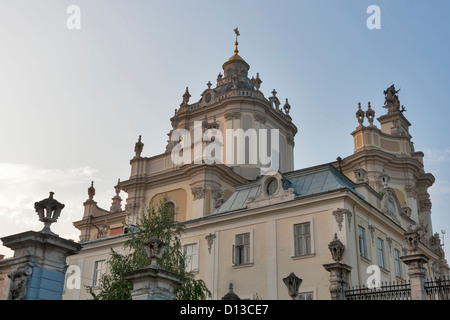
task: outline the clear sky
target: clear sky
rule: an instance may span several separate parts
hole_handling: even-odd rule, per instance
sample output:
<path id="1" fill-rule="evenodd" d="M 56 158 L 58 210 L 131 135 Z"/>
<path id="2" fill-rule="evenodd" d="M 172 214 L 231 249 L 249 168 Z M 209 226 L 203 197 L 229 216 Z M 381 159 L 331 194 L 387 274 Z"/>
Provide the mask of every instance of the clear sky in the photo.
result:
<path id="1" fill-rule="evenodd" d="M 424 152 L 425 169 L 436 177 L 436 182 L 430 190 L 434 233 L 446 230 L 450 241 L 450 220 L 446 201 L 450 195 L 450 145 L 448 124 L 450 113 L 447 105 L 450 100 L 449 79 L 450 2 L 446 0 L 423 1 L 411 0 L 369 1 L 361 0 L 299 1 L 232 0 L 226 1 L 74 0 L 49 1 L 0 0 L 0 237 L 29 230 L 40 230 L 42 226 L 34 210 L 34 202 L 47 198 L 50 191 L 55 192 L 55 198 L 66 205 L 53 231 L 64 237 L 78 240 L 79 233 L 71 223 L 82 218 L 84 201 L 88 198 L 87 189 L 93 179 L 96 190 L 95 199 L 101 207 L 109 209 L 117 179 L 126 180 L 130 173 L 129 161 L 134 155 L 134 145 L 140 134 L 145 145 L 142 156 L 152 156 L 164 151 L 174 109 L 180 105 L 185 88 L 189 87 L 191 102 L 199 99 L 208 81 L 215 82 L 222 65 L 233 53 L 236 27 L 240 30 L 239 53 L 250 65 L 250 77 L 259 72 L 262 81 L 261 90 L 267 98 L 275 88 L 281 101 L 289 97 L 292 119 L 300 130 L 295 139 L 295 169 L 334 161 L 337 156 L 345 157 L 353 153 L 353 139 L 350 134 L 357 126 L 355 115 L 359 101 L 365 109 L 369 100 L 378 117 L 385 113 L 383 91 L 392 84 L 401 89 L 398 97 L 407 110 L 405 115 L 412 124 L 410 130 L 416 149 Z M 381 29 L 369 29 L 365 23 L 370 16 L 366 11 L 370 5 L 378 5 L 381 11 Z M 71 4 L 80 7 L 80 29 L 69 29 L 66 24 L 71 15 L 65 11 Z M 11 255 L 10 250 L 0 245 L 0 254 Z M 445 245 L 448 258 L 450 245 Z"/>

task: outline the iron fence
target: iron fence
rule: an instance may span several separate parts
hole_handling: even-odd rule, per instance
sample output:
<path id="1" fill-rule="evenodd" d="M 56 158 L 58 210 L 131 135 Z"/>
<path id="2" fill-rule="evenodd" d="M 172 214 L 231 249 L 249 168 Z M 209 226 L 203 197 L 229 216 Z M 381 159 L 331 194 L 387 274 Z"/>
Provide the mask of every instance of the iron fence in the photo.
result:
<path id="1" fill-rule="evenodd" d="M 424 284 L 424 288 L 429 300 L 450 300 L 450 278 L 445 276 L 441 277 L 432 279 L 427 279 Z"/>
<path id="2" fill-rule="evenodd" d="M 391 283 L 383 283 L 379 286 L 371 288 L 364 286 L 366 285 L 351 287 L 345 291 L 345 296 L 347 300 L 411 300 L 411 291 L 409 282 L 402 283 L 396 282 Z"/>

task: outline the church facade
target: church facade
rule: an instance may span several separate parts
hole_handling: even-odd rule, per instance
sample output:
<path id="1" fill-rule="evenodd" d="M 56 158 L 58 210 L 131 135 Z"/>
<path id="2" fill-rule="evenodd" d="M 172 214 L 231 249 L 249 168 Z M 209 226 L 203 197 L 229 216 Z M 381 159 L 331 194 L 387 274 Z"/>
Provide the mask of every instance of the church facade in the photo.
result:
<path id="1" fill-rule="evenodd" d="M 107 269 L 110 247 L 120 253 L 127 236 L 127 226 L 135 224 L 142 211 L 167 196 L 179 222 L 186 223 L 186 232 L 182 239 L 186 257 L 186 268 L 204 280 L 214 299 L 219 299 L 227 293 L 230 283 L 241 299 L 291 299 L 283 281 L 292 272 L 302 280 L 297 299 L 330 299 L 330 274 L 323 266 L 333 261 L 329 246 L 333 239 L 339 239 L 345 248 L 339 261 L 349 266 L 348 285 L 365 284 L 374 265 L 380 272 L 380 280 L 384 282 L 396 281 L 405 283 L 408 279 L 407 268 L 400 258 L 406 254 L 405 231 L 414 230 L 421 236 L 418 251 L 430 258 L 425 267 L 429 276 L 448 275 L 448 268 L 438 235 L 433 233 L 431 217 L 431 202 L 428 190 L 435 178 L 424 170 L 423 153 L 415 150 L 409 130 L 410 126 L 393 85 L 384 91 L 386 114 L 377 118 L 369 102 L 365 112 L 359 103 L 356 114 L 357 128 L 352 132 L 355 153 L 342 159 L 304 169 L 294 170 L 294 138 L 298 130 L 289 114 L 291 107 L 288 100 L 280 101 L 274 89 L 268 98 L 260 91 L 262 81 L 258 73 L 250 78 L 249 65 L 239 54 L 236 29 L 235 52 L 223 65 L 215 86 L 209 82 L 199 101 L 191 102 L 188 87 L 183 95 L 181 104 L 170 120 L 172 127 L 165 152 L 151 157 L 143 156 L 145 138 L 140 136 L 136 144 L 129 179 L 118 182 L 110 210 L 97 207 L 94 184 L 89 189 L 82 219 L 73 223 L 80 231 L 80 242 L 84 247 L 79 253 L 68 258 L 68 264 L 79 267 L 82 284 L 79 289 L 65 289 L 64 299 L 91 299 L 84 286 L 101 287 L 100 277 Z M 123 205 L 120 190 L 128 195 Z"/>

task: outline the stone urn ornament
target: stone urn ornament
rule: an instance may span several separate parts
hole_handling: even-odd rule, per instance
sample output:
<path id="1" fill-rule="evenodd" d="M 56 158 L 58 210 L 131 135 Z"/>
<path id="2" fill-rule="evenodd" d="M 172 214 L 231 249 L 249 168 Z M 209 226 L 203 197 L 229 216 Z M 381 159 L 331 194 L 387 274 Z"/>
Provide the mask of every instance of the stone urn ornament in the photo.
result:
<path id="1" fill-rule="evenodd" d="M 165 243 L 159 239 L 154 238 L 149 240 L 144 243 L 144 247 L 148 256 L 150 259 L 150 267 L 153 268 L 159 268 L 157 261 L 162 258 L 163 255 L 167 247 L 166 243 Z"/>

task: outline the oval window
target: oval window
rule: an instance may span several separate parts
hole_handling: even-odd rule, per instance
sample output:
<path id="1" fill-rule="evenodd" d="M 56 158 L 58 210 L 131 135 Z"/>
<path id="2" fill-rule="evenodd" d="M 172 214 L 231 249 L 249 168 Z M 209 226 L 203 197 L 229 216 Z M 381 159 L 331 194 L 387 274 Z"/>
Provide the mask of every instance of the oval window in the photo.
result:
<path id="1" fill-rule="evenodd" d="M 266 191 L 268 195 L 272 195 L 275 194 L 278 189 L 278 180 L 274 178 L 270 180 L 269 180 L 266 186 Z"/>
<path id="2" fill-rule="evenodd" d="M 205 97 L 205 102 L 208 103 L 211 101 L 211 93 L 207 93 Z"/>

